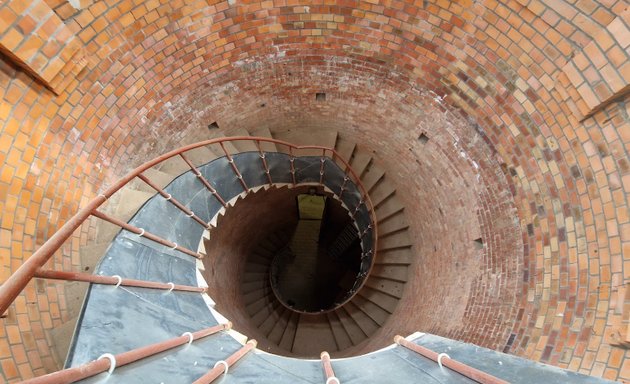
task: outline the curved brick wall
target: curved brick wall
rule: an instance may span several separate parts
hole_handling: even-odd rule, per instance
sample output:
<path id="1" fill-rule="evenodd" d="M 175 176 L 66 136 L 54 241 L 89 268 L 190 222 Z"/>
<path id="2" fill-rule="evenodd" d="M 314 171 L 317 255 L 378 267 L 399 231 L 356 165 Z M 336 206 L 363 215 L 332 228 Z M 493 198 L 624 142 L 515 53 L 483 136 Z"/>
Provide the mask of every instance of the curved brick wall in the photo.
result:
<path id="1" fill-rule="evenodd" d="M 609 334 L 617 316 L 611 306 L 619 287 L 630 279 L 630 227 L 628 208 L 630 189 L 630 135 L 627 97 L 622 88 L 630 76 L 622 47 L 627 47 L 628 13 L 623 2 L 579 3 L 525 1 L 491 2 L 330 2 L 320 5 L 281 1 L 250 2 L 168 1 L 97 1 L 77 13 L 62 13 L 64 1 L 47 1 L 83 45 L 87 66 L 75 76 L 70 74 L 59 97 L 20 69 L 9 55 L 0 62 L 1 91 L 0 182 L 0 281 L 4 279 L 83 203 L 123 172 L 217 121 L 221 129 L 208 134 L 229 134 L 231 129 L 267 127 L 273 132 L 292 130 L 336 130 L 374 153 L 397 186 L 397 194 L 405 204 L 415 240 L 414 276 L 393 319 L 364 351 L 379 346 L 395 333 L 428 331 L 597 376 L 630 380 L 628 350 L 611 345 Z M 0 368 L 4 379 L 11 381 L 56 369 L 45 331 L 66 321 L 68 316 L 61 284 L 36 282 L 19 298 L 0 326 Z M 79 248 L 94 239 L 93 227 L 85 225 L 52 261 L 54 268 L 79 268 Z M 0 6 L 0 19 L 6 26 L 31 11 Z M 593 44 L 607 55 L 594 61 Z M 326 92 L 326 101 L 316 102 L 315 92 Z M 429 141 L 417 140 L 423 132 Z"/>

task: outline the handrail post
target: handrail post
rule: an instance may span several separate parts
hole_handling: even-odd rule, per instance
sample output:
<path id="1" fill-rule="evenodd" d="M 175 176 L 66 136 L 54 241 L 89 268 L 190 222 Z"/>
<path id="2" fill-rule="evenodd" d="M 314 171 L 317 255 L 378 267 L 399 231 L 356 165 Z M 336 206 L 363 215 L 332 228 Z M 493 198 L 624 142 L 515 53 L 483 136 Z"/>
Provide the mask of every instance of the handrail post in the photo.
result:
<path id="1" fill-rule="evenodd" d="M 229 153 L 222 142 L 220 142 L 220 145 L 224 152 L 233 170 L 241 184 L 244 190 L 244 192 L 249 192 L 249 189 L 235 163 L 234 160 Z"/>
<path id="2" fill-rule="evenodd" d="M 266 175 L 267 175 L 268 183 L 270 186 L 274 184 L 273 183 L 267 161 L 266 160 L 266 155 L 262 150 L 259 139 L 255 141 L 257 147 L 259 151 L 259 155 L 261 159 L 263 167 L 264 167 Z"/>
<path id="3" fill-rule="evenodd" d="M 227 373 L 228 369 L 232 366 L 249 352 L 256 347 L 257 341 L 253 339 L 248 341 L 245 345 L 233 354 L 229 356 L 226 360 L 222 360 L 218 361 L 212 369 L 208 372 L 193 382 L 193 384 L 208 384 L 212 382 L 218 378 L 222 373 Z"/>
<path id="4" fill-rule="evenodd" d="M 326 150 L 324 148 L 320 162 L 321 162 L 320 169 L 320 177 L 319 184 L 322 185 L 323 185 L 324 172 L 325 158 L 325 154 Z"/>
<path id="5" fill-rule="evenodd" d="M 227 204 L 223 198 L 219 195 L 217 191 L 201 173 L 196 167 L 183 153 L 178 154 L 189 166 L 197 178 L 216 199 L 221 203 L 224 208 L 227 208 Z"/>
<path id="6" fill-rule="evenodd" d="M 441 355 L 427 348 L 414 343 L 407 340 L 400 335 L 396 335 L 394 338 L 395 343 L 421 355 L 462 375 L 483 384 L 509 384 L 508 382 L 460 362 L 453 360 L 449 357 L 443 360 L 442 359 Z"/>
<path id="7" fill-rule="evenodd" d="M 324 350 L 320 355 L 321 360 L 324 373 L 326 377 L 326 384 L 331 384 L 333 383 L 340 384 L 339 379 L 335 375 L 332 366 L 329 353 Z"/>
<path id="8" fill-rule="evenodd" d="M 143 174 L 139 174 L 138 177 L 144 182 L 155 190 L 159 194 L 177 208 L 183 212 L 189 217 L 206 229 L 211 227 L 200 218 L 191 210 L 186 207 L 181 203 L 154 183 Z"/>
<path id="9" fill-rule="evenodd" d="M 290 163 L 290 172 L 292 176 L 292 183 L 294 187 L 296 184 L 295 170 L 294 163 L 295 157 L 293 153 L 293 147 L 289 147 Z"/>

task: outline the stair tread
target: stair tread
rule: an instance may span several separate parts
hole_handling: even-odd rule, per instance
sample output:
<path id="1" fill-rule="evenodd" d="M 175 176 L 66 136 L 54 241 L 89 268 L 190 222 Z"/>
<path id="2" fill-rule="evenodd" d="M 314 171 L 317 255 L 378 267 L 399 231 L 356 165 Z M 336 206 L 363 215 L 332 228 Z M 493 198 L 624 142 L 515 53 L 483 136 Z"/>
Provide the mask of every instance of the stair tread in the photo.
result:
<path id="1" fill-rule="evenodd" d="M 289 131 L 273 132 L 274 137 L 280 140 L 288 142 L 297 145 L 314 145 L 332 148 L 334 147 L 337 135 L 336 131 L 323 130 L 319 131 L 311 131 L 287 130 Z M 322 156 L 322 150 L 314 149 L 303 149 L 294 151 L 295 156 Z M 285 146 L 279 146 L 280 152 L 288 153 L 288 148 Z M 327 156 L 331 156 L 331 154 L 327 152 Z"/>
<path id="2" fill-rule="evenodd" d="M 378 246 L 378 250 L 384 249 L 388 249 L 405 247 L 409 247 L 412 245 L 412 241 L 407 230 L 402 232 L 398 232 L 389 236 L 384 237 L 379 239 Z"/>
<path id="3" fill-rule="evenodd" d="M 79 251 L 81 262 L 81 267 L 82 271 L 86 272 L 93 271 L 98 263 L 105 253 L 110 246 L 110 242 L 105 242 L 103 243 L 90 245 L 81 247 Z M 86 267 L 89 268 L 86 271 Z"/>
<path id="4" fill-rule="evenodd" d="M 391 233 L 398 232 L 402 230 L 406 230 L 409 226 L 409 224 L 403 211 L 400 211 L 385 220 L 379 221 L 378 225 L 379 229 L 379 234 L 382 238 Z"/>
<path id="5" fill-rule="evenodd" d="M 274 138 L 268 128 L 264 127 L 266 128 L 260 128 L 253 131 L 251 133 L 252 136 L 256 136 L 270 138 Z M 263 151 L 266 152 L 277 152 L 277 148 L 274 142 L 260 142 L 260 146 Z"/>
<path id="6" fill-rule="evenodd" d="M 338 136 L 337 141 L 335 145 L 335 149 L 338 154 L 347 162 L 349 162 L 352 155 L 355 147 L 355 143 L 349 140 L 344 139 Z"/>
<path id="7" fill-rule="evenodd" d="M 259 279 L 261 280 L 247 281 L 242 281 L 241 284 L 241 292 L 245 293 L 253 291 L 255 289 L 262 289 L 268 286 L 268 281 L 265 279 Z"/>
<path id="8" fill-rule="evenodd" d="M 275 308 L 274 304 L 278 301 L 276 300 L 268 300 L 262 308 L 251 317 L 251 321 L 258 327 L 272 314 Z"/>
<path id="9" fill-rule="evenodd" d="M 258 328 L 263 334 L 268 335 L 273 331 L 274 327 L 279 320 L 282 315 L 282 313 L 285 308 L 276 300 L 274 300 L 271 310 L 268 315 L 262 323 L 259 323 Z"/>
<path id="10" fill-rule="evenodd" d="M 402 282 L 406 282 L 408 278 L 408 267 L 404 265 L 374 265 L 374 266 L 370 274 L 376 277 L 379 277 Z"/>
<path id="11" fill-rule="evenodd" d="M 407 265 L 411 264 L 413 258 L 413 254 L 410 248 L 398 248 L 400 249 L 395 249 L 379 250 L 377 253 L 376 264 L 396 264 Z"/>
<path id="12" fill-rule="evenodd" d="M 119 226 L 113 224 L 103 220 L 100 220 L 96 226 L 96 236 L 95 240 L 97 244 L 109 245 L 112 240 L 121 229 Z"/>
<path id="13" fill-rule="evenodd" d="M 186 158 L 190 160 L 194 165 L 198 167 L 203 165 L 219 157 L 221 157 L 209 148 L 204 146 L 204 147 L 195 148 L 185 153 Z M 187 166 L 189 171 L 190 167 Z"/>
<path id="14" fill-rule="evenodd" d="M 388 312 L 393 313 L 397 305 L 399 300 L 396 298 L 366 286 L 360 291 L 361 296 L 370 301 L 374 303 Z"/>
<path id="15" fill-rule="evenodd" d="M 178 175 L 190 170 L 190 168 L 180 156 L 175 156 L 171 158 L 164 161 L 156 166 L 155 168 L 160 171 L 167 173 L 174 174 Z"/>
<path id="16" fill-rule="evenodd" d="M 225 151 L 224 151 L 219 143 L 214 144 L 210 145 L 207 148 L 214 153 L 217 157 L 221 157 L 225 156 Z M 228 141 L 223 141 L 223 145 L 229 154 L 232 155 L 240 152 L 234 145 L 232 142 Z"/>
<path id="17" fill-rule="evenodd" d="M 301 315 L 296 332 L 293 352 L 305 357 L 318 358 L 321 351 L 337 351 L 337 346 L 330 325 L 326 316 L 322 315 Z"/>
<path id="18" fill-rule="evenodd" d="M 159 170 L 153 168 L 149 168 L 143 172 L 144 177 L 145 176 L 160 188 L 166 187 L 173 179 L 179 175 L 163 172 Z M 154 189 L 141 180 L 137 178 L 135 178 L 128 184 L 130 188 L 146 192 L 155 193 Z"/>
<path id="19" fill-rule="evenodd" d="M 133 216 L 149 199 L 155 195 L 155 190 L 151 189 L 149 192 L 127 188 L 123 188 L 116 193 L 120 194 L 117 206 L 114 213 L 116 217 L 124 221 L 130 220 Z"/>
<path id="20" fill-rule="evenodd" d="M 376 324 L 374 320 L 368 316 L 352 301 L 349 301 L 344 307 L 355 321 L 360 328 L 367 337 L 374 334 L 379 328 L 378 324 Z"/>
<path id="21" fill-rule="evenodd" d="M 283 309 L 279 318 L 277 322 L 275 323 L 273 328 L 267 337 L 269 341 L 279 346 L 280 346 L 281 340 L 285 329 L 286 329 L 289 318 L 293 312 L 282 306 Z"/>
<path id="22" fill-rule="evenodd" d="M 345 329 L 341 323 L 338 316 L 334 310 L 333 312 L 327 313 L 327 317 L 329 322 L 335 339 L 337 344 L 338 349 L 341 350 L 351 347 L 353 344 Z"/>
<path id="23" fill-rule="evenodd" d="M 377 305 L 373 303 L 359 295 L 355 295 L 352 301 L 353 304 L 360 308 L 363 313 L 379 326 L 383 326 L 389 317 L 390 315 L 389 313 Z"/>
<path id="24" fill-rule="evenodd" d="M 291 313 L 281 338 L 279 345 L 282 349 L 289 351 L 293 351 L 293 344 L 296 330 L 299 319 L 299 314 L 291 311 Z"/>
<path id="25" fill-rule="evenodd" d="M 57 355 L 58 361 L 63 363 L 66 359 L 74 334 L 78 319 L 78 317 L 74 317 L 63 323 L 47 331 L 47 335 L 50 339 L 49 345 L 52 345 L 53 352 Z"/>
<path id="26" fill-rule="evenodd" d="M 233 144 L 240 152 L 248 152 L 253 151 L 258 152 L 258 148 L 255 143 L 255 142 L 247 140 L 248 141 L 234 141 Z M 233 136 L 250 136 L 249 132 L 243 128 L 239 128 L 231 132 Z"/>
<path id="27" fill-rule="evenodd" d="M 352 168 L 358 177 L 361 177 L 363 173 L 368 166 L 372 158 L 369 154 L 358 149 L 358 146 L 351 158 L 350 164 Z"/>
<path id="28" fill-rule="evenodd" d="M 367 168 L 363 173 L 361 180 L 364 186 L 369 193 L 373 187 L 378 183 L 382 181 L 383 182 L 385 181 L 384 174 L 385 176 L 385 171 L 379 167 L 372 161 Z"/>
<path id="29" fill-rule="evenodd" d="M 361 329 L 354 320 L 343 306 L 335 311 L 339 318 L 340 322 L 345 330 L 351 341 L 353 345 L 357 345 L 367 338 Z"/>
<path id="30" fill-rule="evenodd" d="M 66 305 L 69 317 L 75 317 L 79 316 L 87 291 L 89 284 L 84 282 L 72 282 L 68 281 L 64 283 L 64 289 Z"/>
<path id="31" fill-rule="evenodd" d="M 376 185 L 370 193 L 371 200 L 375 206 L 379 206 L 380 204 L 385 202 L 389 197 L 395 193 L 395 187 L 388 182 L 381 182 Z"/>
<path id="32" fill-rule="evenodd" d="M 390 280 L 371 275 L 366 282 L 366 286 L 379 291 L 383 292 L 401 299 L 404 287 L 404 283 Z"/>
<path id="33" fill-rule="evenodd" d="M 380 221 L 385 220 L 389 217 L 403 210 L 405 208 L 395 196 L 391 197 L 393 198 L 388 199 L 377 206 L 375 210 L 377 219 Z M 376 201 L 372 200 L 375 205 L 377 204 Z"/>
<path id="34" fill-rule="evenodd" d="M 273 293 L 267 292 L 267 293 L 254 300 L 248 302 L 244 295 L 242 300 L 246 303 L 245 305 L 246 309 L 250 316 L 254 315 L 265 307 L 272 298 L 269 296 L 273 296 Z"/>

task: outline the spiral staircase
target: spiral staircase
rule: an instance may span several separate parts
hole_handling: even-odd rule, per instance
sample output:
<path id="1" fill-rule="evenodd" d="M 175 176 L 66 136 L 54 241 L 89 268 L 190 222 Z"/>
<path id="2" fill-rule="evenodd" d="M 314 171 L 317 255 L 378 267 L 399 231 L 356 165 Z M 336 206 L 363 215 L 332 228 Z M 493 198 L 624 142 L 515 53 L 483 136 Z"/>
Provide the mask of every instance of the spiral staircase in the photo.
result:
<path id="1" fill-rule="evenodd" d="M 65 370 L 25 381 L 31 383 L 84 382 L 129 382 L 208 383 L 222 376 L 225 382 L 287 383 L 480 382 L 564 382 L 587 383 L 601 380 L 436 336 L 417 333 L 406 338 L 396 337 L 395 344 L 362 356 L 351 357 L 401 309 L 397 305 L 403 295 L 414 253 L 404 209 L 397 192 L 376 159 L 347 137 L 335 132 L 318 132 L 310 135 L 262 130 L 254 132 L 234 131 L 235 137 L 202 141 L 197 135 L 186 140 L 192 144 L 164 155 L 135 169 L 85 207 L 51 245 L 35 254 L 27 266 L 14 275 L 17 282 L 34 277 L 68 280 L 65 286 L 73 319 L 52 330 L 49 336 L 58 356 L 65 359 Z M 230 215 L 251 198 L 275 190 L 315 188 L 344 209 L 350 221 L 331 241 L 330 264 L 354 246 L 359 249 L 359 261 L 347 271 L 351 281 L 333 303 L 314 312 L 293 308 L 279 294 L 270 275 L 276 263 L 281 263 L 295 234 L 290 230 L 269 232 L 243 260 L 238 279 L 228 287 L 216 287 L 210 280 L 216 272 L 215 238 Z M 47 254 L 69 237 L 74 228 L 87 220 L 95 220 L 97 231 L 95 242 L 81 249 L 82 273 L 42 270 Z M 234 294 L 242 299 L 245 314 L 237 319 L 227 319 L 218 308 L 229 308 Z M 18 293 L 17 284 L 3 284 L 7 297 Z"/>

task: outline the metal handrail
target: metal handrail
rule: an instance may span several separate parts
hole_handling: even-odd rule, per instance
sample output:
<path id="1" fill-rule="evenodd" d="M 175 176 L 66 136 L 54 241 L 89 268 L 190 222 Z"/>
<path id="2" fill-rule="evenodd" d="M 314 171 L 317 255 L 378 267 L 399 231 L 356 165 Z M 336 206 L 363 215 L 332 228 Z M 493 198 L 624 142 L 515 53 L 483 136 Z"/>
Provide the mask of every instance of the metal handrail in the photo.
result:
<path id="1" fill-rule="evenodd" d="M 73 383 L 80 380 L 94 376 L 100 373 L 107 372 L 112 373 L 116 367 L 120 367 L 174 348 L 203 338 L 231 328 L 232 323 L 227 323 L 218 325 L 194 332 L 186 332 L 181 336 L 135 349 L 115 355 L 109 354 L 104 354 L 95 360 L 79 366 L 65 369 L 41 376 L 25 380 L 20 384 L 58 384 Z"/>
<path id="2" fill-rule="evenodd" d="M 436 352 L 407 340 L 400 335 L 396 335 L 394 338 L 395 343 L 438 363 L 440 367 L 445 366 L 450 369 L 481 384 L 508 384 L 510 383 L 487 373 L 455 360 L 451 359 L 447 354 L 443 353 L 439 354 Z"/>
<path id="3" fill-rule="evenodd" d="M 339 379 L 335 375 L 334 370 L 333 370 L 329 353 L 327 351 L 323 351 L 320 355 L 322 366 L 325 375 L 326 380 L 325 384 L 330 384 L 334 383 L 336 384 L 340 384 Z"/>
<path id="4" fill-rule="evenodd" d="M 0 287 L 0 314 L 4 314 L 15 300 L 37 273 L 83 222 L 91 216 L 114 194 L 145 171 L 175 156 L 182 155 L 190 150 L 215 144 L 223 146 L 224 142 L 241 141 L 267 142 L 288 147 L 291 158 L 292 177 L 295 184 L 295 172 L 293 164 L 294 155 L 293 150 L 321 149 L 324 157 L 329 150 L 333 161 L 339 160 L 345 168 L 345 174 L 352 176 L 354 182 L 360 190 L 363 202 L 366 203 L 372 224 L 373 236 L 372 246 L 374 252 L 368 271 L 368 276 L 375 264 L 378 236 L 378 229 L 375 210 L 367 191 L 359 177 L 350 166 L 348 162 L 333 148 L 314 145 L 299 146 L 280 140 L 265 137 L 247 136 L 236 136 L 211 139 L 188 145 L 171 151 L 145 163 L 137 167 L 121 178 L 103 192 L 91 200 L 62 226 L 11 275 Z M 356 292 L 364 285 L 367 279 L 363 279 Z"/>
<path id="5" fill-rule="evenodd" d="M 194 381 L 193 384 L 209 384 L 218 378 L 223 374 L 227 374 L 229 367 L 231 367 L 242 358 L 257 346 L 257 341 L 253 339 L 246 342 L 244 346 L 237 351 L 231 355 L 225 360 L 221 360 L 215 363 L 214 367 L 209 371 L 201 377 Z"/>

